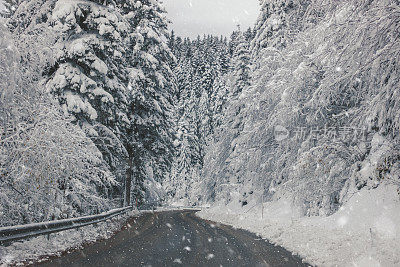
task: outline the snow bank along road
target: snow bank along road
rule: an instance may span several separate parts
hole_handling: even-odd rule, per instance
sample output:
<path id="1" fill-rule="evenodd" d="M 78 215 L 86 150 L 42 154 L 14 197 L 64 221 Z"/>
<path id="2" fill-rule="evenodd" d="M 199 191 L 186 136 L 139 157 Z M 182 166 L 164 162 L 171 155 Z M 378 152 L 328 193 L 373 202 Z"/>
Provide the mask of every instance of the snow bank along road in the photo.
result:
<path id="1" fill-rule="evenodd" d="M 237 230 L 229 226 L 221 225 L 195 217 L 195 211 L 167 211 L 156 213 L 146 213 L 131 219 L 123 230 L 111 238 L 85 247 L 81 249 L 43 263 L 39 266 L 222 266 L 307 266 L 302 260 L 281 247 L 275 246 L 244 230 Z"/>

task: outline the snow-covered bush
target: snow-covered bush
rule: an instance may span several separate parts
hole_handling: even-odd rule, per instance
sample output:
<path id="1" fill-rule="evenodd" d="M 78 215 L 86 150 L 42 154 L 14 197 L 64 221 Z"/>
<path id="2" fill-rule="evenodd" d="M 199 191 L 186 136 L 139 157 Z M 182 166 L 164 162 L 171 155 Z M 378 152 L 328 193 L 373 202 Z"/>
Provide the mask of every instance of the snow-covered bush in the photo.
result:
<path id="1" fill-rule="evenodd" d="M 0 89 L 0 202 L 1 226 L 43 221 L 99 212 L 108 209 L 114 205 L 108 197 L 110 193 L 109 189 L 116 184 L 114 177 L 109 171 L 107 166 L 102 159 L 101 154 L 80 128 L 72 124 L 69 118 L 63 114 L 56 103 L 50 99 L 44 88 L 39 82 L 41 75 L 39 71 L 43 69 L 48 59 L 40 44 L 42 35 L 20 35 L 16 42 L 2 21 L 0 28 Z"/>

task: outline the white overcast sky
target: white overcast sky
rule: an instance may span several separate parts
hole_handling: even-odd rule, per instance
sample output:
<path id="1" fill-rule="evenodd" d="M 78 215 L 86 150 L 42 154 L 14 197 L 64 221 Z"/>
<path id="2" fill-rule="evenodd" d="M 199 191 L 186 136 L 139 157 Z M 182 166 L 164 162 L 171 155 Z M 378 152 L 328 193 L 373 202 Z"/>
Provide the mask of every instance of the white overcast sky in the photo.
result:
<path id="1" fill-rule="evenodd" d="M 174 23 L 170 26 L 179 36 L 195 38 L 198 35 L 209 34 L 229 36 L 231 32 L 235 29 L 237 24 L 241 25 L 242 29 L 245 29 L 254 24 L 258 16 L 259 10 L 259 0 L 164 0 L 164 5 L 168 13 L 168 18 Z"/>

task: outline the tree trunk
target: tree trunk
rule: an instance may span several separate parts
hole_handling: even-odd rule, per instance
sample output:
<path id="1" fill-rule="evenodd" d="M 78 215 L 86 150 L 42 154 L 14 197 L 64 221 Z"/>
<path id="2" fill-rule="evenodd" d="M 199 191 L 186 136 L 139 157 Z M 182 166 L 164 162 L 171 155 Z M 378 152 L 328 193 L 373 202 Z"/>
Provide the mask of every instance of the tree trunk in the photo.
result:
<path id="1" fill-rule="evenodd" d="M 133 164 L 133 156 L 130 155 L 128 161 L 128 168 L 126 172 L 125 189 L 125 193 L 124 206 L 126 207 L 131 205 L 131 186 L 132 182 Z"/>

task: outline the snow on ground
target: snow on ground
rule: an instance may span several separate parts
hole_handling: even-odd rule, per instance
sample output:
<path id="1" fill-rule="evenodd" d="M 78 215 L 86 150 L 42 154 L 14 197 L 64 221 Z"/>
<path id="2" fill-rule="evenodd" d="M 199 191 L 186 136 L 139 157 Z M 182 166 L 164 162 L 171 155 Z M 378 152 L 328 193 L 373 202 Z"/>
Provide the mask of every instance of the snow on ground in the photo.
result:
<path id="1" fill-rule="evenodd" d="M 39 262 L 43 261 L 51 256 L 60 255 L 64 252 L 83 246 L 84 244 L 91 243 L 104 239 L 110 238 L 114 233 L 118 232 L 125 223 L 127 219 L 137 214 L 137 211 L 133 211 L 125 214 L 97 224 L 83 227 L 78 229 L 74 229 L 52 234 L 50 234 L 49 239 L 45 236 L 41 236 L 27 240 L 18 241 L 7 247 L 0 246 L 0 267 L 11 265 L 24 265 L 23 263 L 31 264 L 35 262 Z"/>
<path id="2" fill-rule="evenodd" d="M 296 215 L 296 211 L 288 201 L 282 200 L 275 202 L 264 203 L 264 219 L 261 219 L 261 204 L 251 209 L 255 202 L 251 203 L 242 208 L 239 204 L 218 205 L 208 210 L 203 210 L 197 214 L 202 218 L 230 225 L 257 233 L 271 242 L 282 246 L 305 259 L 310 264 L 321 266 L 355 266 L 359 267 L 388 266 L 400 266 L 400 200 L 395 186 L 389 185 L 383 185 L 373 190 L 362 190 L 356 194 L 336 213 L 328 217 L 300 217 Z"/>

